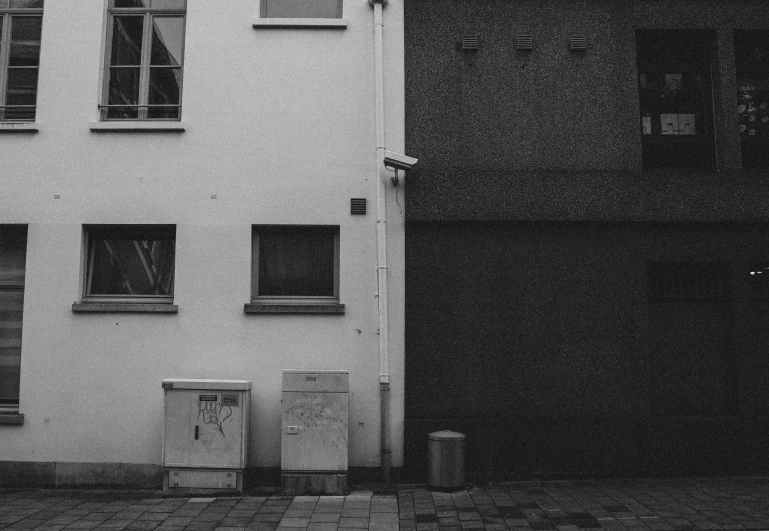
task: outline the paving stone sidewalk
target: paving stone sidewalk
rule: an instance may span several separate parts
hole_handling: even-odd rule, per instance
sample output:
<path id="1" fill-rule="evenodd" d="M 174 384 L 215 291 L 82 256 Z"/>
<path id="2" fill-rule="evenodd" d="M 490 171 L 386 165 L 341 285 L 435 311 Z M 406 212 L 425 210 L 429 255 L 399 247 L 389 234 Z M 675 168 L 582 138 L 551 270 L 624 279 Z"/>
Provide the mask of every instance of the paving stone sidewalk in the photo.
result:
<path id="1" fill-rule="evenodd" d="M 702 479 L 648 480 L 643 479 L 496 483 L 450 493 L 432 492 L 423 485 L 400 485 L 390 493 L 358 490 L 347 496 L 254 496 L 207 498 L 163 498 L 161 493 L 146 491 L 40 490 L 0 490 L 0 530 L 5 531 L 122 531 L 364 531 L 461 531 L 465 530 L 516 531 L 603 529 L 613 531 L 765 530 L 769 531 L 769 478 L 708 478 Z"/>

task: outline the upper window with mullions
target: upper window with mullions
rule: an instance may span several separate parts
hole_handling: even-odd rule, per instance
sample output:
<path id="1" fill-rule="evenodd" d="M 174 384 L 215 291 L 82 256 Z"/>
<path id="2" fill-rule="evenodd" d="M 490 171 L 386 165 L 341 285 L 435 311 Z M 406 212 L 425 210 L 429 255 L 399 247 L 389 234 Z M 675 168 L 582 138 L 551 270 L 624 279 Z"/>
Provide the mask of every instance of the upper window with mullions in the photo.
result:
<path id="1" fill-rule="evenodd" d="M 181 101 L 186 0 L 110 0 L 110 18 L 108 30 L 107 71 L 105 77 L 105 91 L 101 111 L 102 120 L 179 120 L 181 116 Z"/>
<path id="2" fill-rule="evenodd" d="M 0 0 L 0 121 L 35 121 L 40 48 L 42 27 L 43 0 Z"/>

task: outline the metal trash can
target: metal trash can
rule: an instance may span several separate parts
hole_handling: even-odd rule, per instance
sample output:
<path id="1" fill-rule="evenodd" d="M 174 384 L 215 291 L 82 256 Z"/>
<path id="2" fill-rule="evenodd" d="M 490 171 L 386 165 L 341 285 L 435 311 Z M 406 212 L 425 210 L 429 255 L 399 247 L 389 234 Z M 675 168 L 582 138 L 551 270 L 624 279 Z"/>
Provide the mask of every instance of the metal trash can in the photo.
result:
<path id="1" fill-rule="evenodd" d="M 428 434 L 428 487 L 441 490 L 454 490 L 464 488 L 464 446 L 465 434 L 444 430 Z"/>

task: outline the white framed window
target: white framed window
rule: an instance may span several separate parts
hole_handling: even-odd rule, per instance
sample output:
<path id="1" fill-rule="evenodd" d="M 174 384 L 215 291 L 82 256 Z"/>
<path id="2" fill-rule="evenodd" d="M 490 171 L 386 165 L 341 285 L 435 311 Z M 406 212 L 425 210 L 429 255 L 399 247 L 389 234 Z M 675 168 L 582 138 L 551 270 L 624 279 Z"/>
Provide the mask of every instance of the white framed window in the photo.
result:
<path id="1" fill-rule="evenodd" d="M 22 225 L 0 225 L 0 413 L 17 413 L 19 405 L 21 356 L 22 348 L 22 333 L 27 235 L 27 227 Z"/>
<path id="2" fill-rule="evenodd" d="M 260 16 L 263 18 L 342 18 L 342 0 L 260 0 Z"/>
<path id="3" fill-rule="evenodd" d="M 101 107 L 101 120 L 181 120 L 181 112 L 186 0 L 109 0 L 109 19 L 107 29 L 106 66 Z"/>
<path id="4" fill-rule="evenodd" d="M 174 225 L 91 225 L 84 228 L 85 248 L 82 302 L 122 303 L 171 304 L 173 300 L 174 287 L 175 241 L 176 230 Z"/>
<path id="5" fill-rule="evenodd" d="M 252 241 L 252 302 L 245 310 L 269 307 L 278 312 L 283 311 L 292 312 L 343 313 L 345 307 L 339 304 L 339 226 L 270 225 L 253 226 Z"/>
<path id="6" fill-rule="evenodd" d="M 0 0 L 0 121 L 34 121 L 36 114 L 37 92 L 41 39 L 42 31 L 43 0 Z"/>

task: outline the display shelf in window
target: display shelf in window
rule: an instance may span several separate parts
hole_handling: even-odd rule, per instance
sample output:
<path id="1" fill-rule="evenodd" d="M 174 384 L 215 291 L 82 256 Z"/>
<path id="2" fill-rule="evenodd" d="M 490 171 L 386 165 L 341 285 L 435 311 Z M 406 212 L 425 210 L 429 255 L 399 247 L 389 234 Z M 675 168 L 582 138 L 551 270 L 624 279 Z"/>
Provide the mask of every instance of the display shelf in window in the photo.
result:
<path id="1" fill-rule="evenodd" d="M 639 94 L 643 165 L 647 169 L 715 169 L 715 143 L 710 66 L 710 41 L 712 37 L 709 33 L 697 31 L 642 30 L 637 33 L 639 73 Z"/>
<path id="2" fill-rule="evenodd" d="M 737 107 L 743 164 L 743 168 L 747 170 L 769 171 L 769 31 L 735 31 L 735 57 L 738 93 L 737 98 Z"/>

